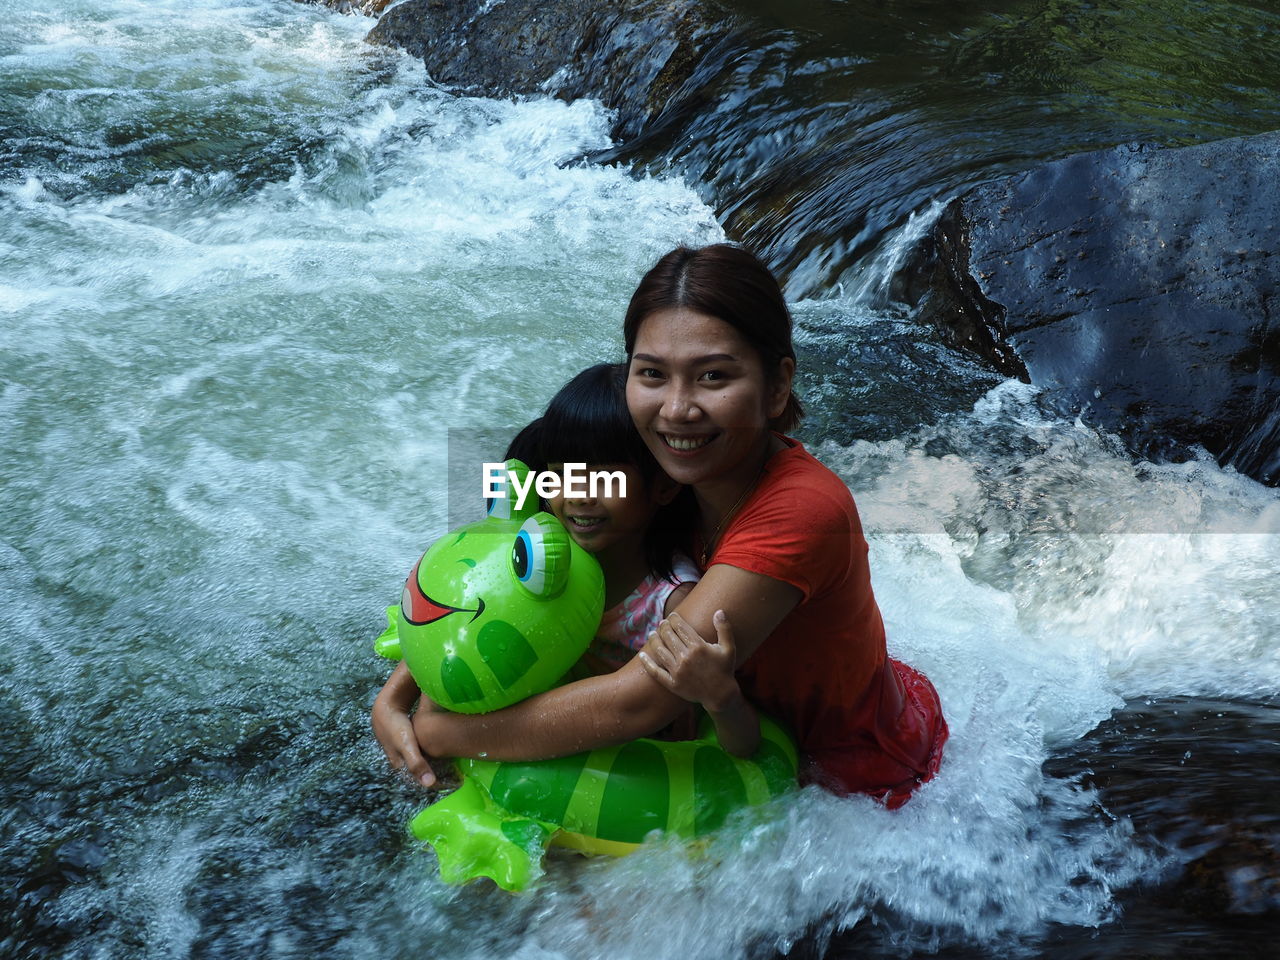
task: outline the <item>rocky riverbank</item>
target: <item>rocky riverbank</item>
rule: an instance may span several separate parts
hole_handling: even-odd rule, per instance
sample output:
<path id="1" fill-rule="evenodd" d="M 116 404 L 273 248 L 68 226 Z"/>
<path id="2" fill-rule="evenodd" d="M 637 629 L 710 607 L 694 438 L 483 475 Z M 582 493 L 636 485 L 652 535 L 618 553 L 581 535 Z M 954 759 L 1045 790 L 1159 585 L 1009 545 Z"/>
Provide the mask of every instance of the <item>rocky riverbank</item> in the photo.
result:
<path id="1" fill-rule="evenodd" d="M 1128 146 L 1069 157 L 1017 176 L 990 181 L 950 202 L 901 284 L 924 316 L 947 329 L 956 344 L 978 351 L 1000 370 L 1042 385 L 1059 404 L 1124 437 L 1133 449 L 1148 457 L 1186 457 L 1188 445 L 1201 444 L 1219 460 L 1272 485 L 1280 479 L 1280 196 L 1273 187 L 1280 172 L 1280 134 L 1268 134 L 1162 151 Z"/>
<path id="2" fill-rule="evenodd" d="M 1228 139 L 1180 150 L 1128 146 L 1049 159 L 1033 141 L 1002 150 L 955 131 L 946 160 L 933 156 L 928 141 L 944 120 L 923 118 L 896 131 L 900 119 L 918 113 L 919 86 L 895 80 L 867 90 L 856 87 L 865 56 L 896 41 L 891 22 L 864 10 L 779 11 L 766 3 L 722 4 L 709 0 L 626 0 L 606 6 L 581 0 L 405 0 L 399 3 L 329 1 L 329 5 L 378 14 L 369 41 L 400 47 L 423 60 L 433 80 L 464 95 L 540 95 L 598 98 L 613 111 L 615 146 L 588 158 L 597 162 L 626 162 L 639 172 L 677 171 L 696 184 L 732 237 L 758 250 L 785 279 L 790 296 L 820 295 L 851 274 L 912 211 L 955 196 L 892 290 L 945 331 L 950 343 L 982 356 L 997 371 L 1042 385 L 1058 406 L 1116 433 L 1140 456 L 1180 459 L 1202 446 L 1224 463 L 1273 485 L 1280 480 L 1280 334 L 1271 317 L 1280 266 L 1274 252 L 1280 222 L 1275 135 Z M 981 98 L 969 99 L 976 135 L 984 122 Z M 1021 170 L 993 180 L 1012 163 Z M 930 156 L 928 171 L 910 169 Z"/>

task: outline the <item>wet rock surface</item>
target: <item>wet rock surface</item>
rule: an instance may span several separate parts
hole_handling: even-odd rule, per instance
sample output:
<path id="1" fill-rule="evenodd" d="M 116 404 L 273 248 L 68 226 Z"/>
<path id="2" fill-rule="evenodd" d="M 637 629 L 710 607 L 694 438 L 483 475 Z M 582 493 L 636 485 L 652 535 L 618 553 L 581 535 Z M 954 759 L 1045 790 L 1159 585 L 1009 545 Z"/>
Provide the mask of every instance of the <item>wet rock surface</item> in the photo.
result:
<path id="1" fill-rule="evenodd" d="M 1280 928 L 1280 708 L 1267 704 L 1181 699 L 1133 703 L 1049 765 L 1056 775 L 1068 775 L 1077 763 L 1083 768 L 1082 783 L 1097 787 L 1107 815 L 1128 817 L 1140 837 L 1149 838 L 1175 852 L 1182 865 L 1152 893 L 1156 903 L 1195 917 L 1269 917 Z"/>
<path id="2" fill-rule="evenodd" d="M 402 0 L 384 11 L 369 40 L 401 48 L 422 59 L 433 79 L 464 94 L 595 97 L 616 111 L 615 148 L 592 159 L 619 160 L 656 173 L 674 169 L 704 190 L 731 236 L 754 247 L 787 279 L 790 295 L 805 296 L 830 287 L 915 211 L 1002 172 L 1019 170 L 1108 142 L 1184 142 L 1280 127 L 1280 112 L 1249 100 L 1247 113 L 1231 110 L 1241 79 L 1225 67 L 1197 69 L 1197 85 L 1233 84 L 1196 122 L 1148 109 L 1172 95 L 1184 106 L 1192 93 L 1164 85 L 1112 91 L 1124 104 L 1111 112 L 1103 139 L 1071 89 L 1089 89 L 1099 53 L 1088 43 L 1076 51 L 1063 34 L 1095 37 L 1101 28 L 1089 11 L 1046 13 L 1039 4 L 1013 2 L 1007 15 L 925 0 L 886 5 L 850 0 L 790 4 L 769 0 L 624 0 L 606 5 L 577 0 Z M 1184 23 L 1172 22 L 1202 54 L 1224 41 L 1192 16 Z M 1152 26 L 1143 18 L 1143 44 L 1110 51 L 1134 61 L 1134 76 L 1142 75 Z M 376 12 L 382 0 L 324 0 L 329 4 Z M 1075 77 L 1065 88 L 1053 78 Z"/>
<path id="3" fill-rule="evenodd" d="M 668 113 L 680 111 L 688 96 L 684 88 L 698 62 L 734 29 L 734 19 L 715 6 L 691 0 L 624 0 L 606 5 L 586 0 L 506 0 L 500 3 L 460 2 L 456 0 L 407 0 L 386 11 L 368 36 L 371 42 L 395 46 L 423 59 L 432 79 L 463 94 L 493 96 L 547 93 L 566 99 L 596 97 L 618 113 L 613 136 L 629 140 L 651 125 L 666 122 Z"/>
<path id="4" fill-rule="evenodd" d="M 1132 702 L 1091 733 L 1046 763 L 1045 772 L 1097 790 L 1096 816 L 1130 821 L 1137 842 L 1168 862 L 1164 872 L 1144 885 L 1119 892 L 1117 919 L 1097 929 L 1053 927 L 1022 955 L 1067 960 L 1090 958 L 1271 958 L 1280 932 L 1280 708 L 1273 704 L 1201 699 L 1173 698 Z M 789 957 L 851 958 L 876 954 L 889 946 L 879 925 L 863 923 L 833 938 L 804 944 Z M 949 946 L 932 955 L 949 960 L 972 960 L 993 955 L 982 947 Z"/>
<path id="5" fill-rule="evenodd" d="M 1280 133 L 1176 149 L 1120 148 L 1069 157 L 1024 174 L 982 184 L 951 202 L 926 245 L 926 266 L 901 281 L 906 298 L 920 300 L 921 314 L 950 331 L 953 342 L 976 350 L 1003 371 L 1042 385 L 1064 406 L 1121 435 L 1142 455 L 1179 458 L 1189 445 L 1201 444 L 1221 461 L 1274 486 L 1280 479 L 1280 260 L 1275 247 L 1280 219 L 1280 194 L 1273 188 L 1280 169 Z"/>
<path id="6" fill-rule="evenodd" d="M 909 213 L 959 190 L 916 261 L 896 278 L 892 292 L 945 331 L 949 343 L 978 353 L 999 373 L 1041 384 L 1061 410 L 1120 435 L 1140 457 L 1183 460 L 1201 445 L 1219 460 L 1269 484 L 1280 482 L 1280 326 L 1272 318 L 1280 264 L 1272 250 L 1280 225 L 1280 192 L 1273 190 L 1280 134 L 1263 134 L 1178 149 L 1123 147 L 1044 160 L 1068 152 L 1076 139 L 1096 144 L 1096 131 L 1075 133 L 1063 117 L 1052 125 L 986 130 L 983 106 L 1003 60 L 1040 56 L 1035 35 L 1021 37 L 994 62 L 984 52 L 999 34 L 976 13 L 955 12 L 943 34 L 905 30 L 911 13 L 874 12 L 865 4 L 787 8 L 759 0 L 727 5 L 708 0 L 626 0 L 609 6 L 578 0 L 405 0 L 385 10 L 368 38 L 422 58 L 433 80 L 464 95 L 595 97 L 614 111 L 614 146 L 588 159 L 627 163 L 639 172 L 680 172 L 702 192 L 733 239 L 749 244 L 780 274 L 792 299 L 821 293 L 858 266 Z M 1170 135 L 1137 114 L 1109 134 Z M 991 103 L 992 121 L 1008 122 L 1007 104 Z M 972 186 L 1000 171 L 1030 171 Z M 982 93 L 973 87 L 975 65 L 984 68 Z M 901 74 L 905 62 L 915 63 L 911 81 Z"/>
<path id="7" fill-rule="evenodd" d="M 813 9 L 759 2 L 718 3 L 713 0 L 625 0 L 607 5 L 578 0 L 406 0 L 386 10 L 368 37 L 371 42 L 398 47 L 423 60 L 431 79 L 464 95 L 550 95 L 565 99 L 594 98 L 614 111 L 613 146 L 588 158 L 597 163 L 623 162 L 642 172 L 682 174 L 716 210 L 730 237 L 750 245 L 781 275 L 791 297 L 810 296 L 829 285 L 873 248 L 886 230 L 928 199 L 929 190 L 896 190 L 878 163 L 895 132 L 884 129 L 885 99 L 868 91 L 860 74 L 868 54 L 901 35 L 898 25 L 828 4 Z M 915 178 L 929 153 L 911 145 L 907 178 Z M 982 161 L 948 149 L 947 158 L 959 156 L 964 178 Z M 911 130 L 904 136 L 927 138 L 926 131 Z"/>
<path id="8" fill-rule="evenodd" d="M 370 16 L 377 16 L 396 0 L 299 0 L 299 2 L 310 3 L 330 8 L 342 13 L 359 14 Z"/>

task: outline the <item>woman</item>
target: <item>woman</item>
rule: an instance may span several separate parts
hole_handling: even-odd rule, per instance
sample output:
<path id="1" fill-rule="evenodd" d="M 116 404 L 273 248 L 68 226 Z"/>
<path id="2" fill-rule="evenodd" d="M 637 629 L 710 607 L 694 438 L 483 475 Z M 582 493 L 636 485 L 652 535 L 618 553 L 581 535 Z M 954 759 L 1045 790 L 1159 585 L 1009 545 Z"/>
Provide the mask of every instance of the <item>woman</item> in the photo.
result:
<path id="1" fill-rule="evenodd" d="M 937 770 L 947 730 L 934 688 L 925 677 L 886 656 L 883 625 L 871 589 L 865 538 L 846 485 L 786 435 L 803 412 L 791 389 L 795 366 L 789 313 L 775 278 L 759 260 L 739 247 L 716 246 L 671 251 L 644 277 L 632 298 L 623 327 L 629 361 L 627 404 L 644 441 L 670 477 L 692 488 L 699 510 L 693 549 L 705 574 L 662 628 L 665 640 L 701 644 L 701 637 L 729 637 L 727 624 L 712 617 L 724 610 L 738 662 L 740 686 L 747 699 L 791 725 L 806 761 L 806 778 L 842 792 L 866 792 L 896 807 Z M 658 731 L 680 713 L 685 703 L 647 672 L 638 658 L 614 673 L 575 682 L 489 715 L 458 715 L 441 712 L 424 699 L 411 724 L 408 713 L 419 692 L 405 669 L 398 668 L 374 703 L 373 727 L 393 766 L 405 766 L 426 786 L 435 781 L 423 751 L 432 756 L 481 756 L 506 760 L 546 758 L 622 742 Z"/>

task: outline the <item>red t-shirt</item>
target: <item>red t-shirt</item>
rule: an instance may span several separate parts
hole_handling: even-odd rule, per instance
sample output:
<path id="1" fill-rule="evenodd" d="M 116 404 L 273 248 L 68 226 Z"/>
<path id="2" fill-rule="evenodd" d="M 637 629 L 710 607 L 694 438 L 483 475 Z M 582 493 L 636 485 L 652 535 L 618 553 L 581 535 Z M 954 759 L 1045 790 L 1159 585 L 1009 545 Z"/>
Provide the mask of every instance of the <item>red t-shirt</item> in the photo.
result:
<path id="1" fill-rule="evenodd" d="M 886 656 L 885 629 L 871 586 L 867 545 L 854 501 L 846 485 L 795 441 L 783 438 L 789 446 L 770 457 L 758 484 L 717 544 L 707 564 L 727 564 L 790 584 L 803 594 L 800 602 L 742 666 L 737 674 L 745 695 L 761 709 L 789 723 L 812 767 L 809 778 L 846 791 L 872 793 L 895 807 L 937 770 L 947 732 L 936 693 L 926 677 Z"/>

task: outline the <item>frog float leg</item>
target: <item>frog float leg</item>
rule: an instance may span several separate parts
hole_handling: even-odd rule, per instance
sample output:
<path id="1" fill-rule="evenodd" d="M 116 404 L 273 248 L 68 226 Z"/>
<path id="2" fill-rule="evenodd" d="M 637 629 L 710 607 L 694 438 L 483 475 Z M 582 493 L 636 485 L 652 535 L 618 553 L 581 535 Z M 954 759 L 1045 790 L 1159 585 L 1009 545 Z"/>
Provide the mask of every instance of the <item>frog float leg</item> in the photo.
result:
<path id="1" fill-rule="evenodd" d="M 477 779 L 466 778 L 456 790 L 432 804 L 412 819 L 410 829 L 416 838 L 431 845 L 436 851 L 442 880 L 451 884 L 462 884 L 481 877 L 492 879 L 497 885 L 510 892 L 523 890 L 542 873 L 542 859 L 557 826 L 510 813 L 498 806 Z"/>

